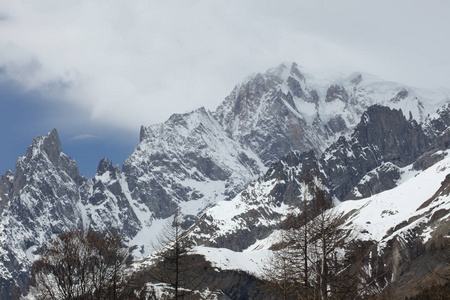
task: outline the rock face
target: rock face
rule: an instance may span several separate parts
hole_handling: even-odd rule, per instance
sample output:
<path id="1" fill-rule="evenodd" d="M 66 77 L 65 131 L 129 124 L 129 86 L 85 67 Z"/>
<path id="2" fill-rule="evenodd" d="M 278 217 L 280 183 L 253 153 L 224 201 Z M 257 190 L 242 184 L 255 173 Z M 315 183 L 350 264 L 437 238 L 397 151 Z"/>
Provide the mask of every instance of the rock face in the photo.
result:
<path id="1" fill-rule="evenodd" d="M 83 218 L 84 227 L 92 229 L 96 231 L 103 232 L 110 230 L 115 230 L 120 233 L 126 241 L 130 241 L 138 232 L 142 226 L 137 214 L 138 207 L 131 197 L 124 176 L 120 171 L 118 167 L 114 167 L 107 159 L 102 159 L 99 163 L 96 176 L 92 179 L 85 182 L 80 188 L 82 209 L 84 213 Z"/>
<path id="2" fill-rule="evenodd" d="M 362 120 L 356 128 L 357 141 L 363 146 L 375 145 L 383 155 L 383 159 L 402 167 L 411 163 L 429 147 L 430 142 L 420 127 L 415 120 L 407 121 L 401 110 L 394 110 L 387 112 L 388 108 L 379 106 L 372 106 L 363 115 Z"/>
<path id="3" fill-rule="evenodd" d="M 264 167 L 256 155 L 228 137 L 214 118 L 204 108 L 182 115 L 174 115 L 165 123 L 148 127 L 141 130 L 140 142 L 137 148 L 124 163 L 123 170 L 133 199 L 138 199 L 148 207 L 153 213 L 155 218 L 166 218 L 172 215 L 179 205 L 188 208 L 182 212 L 195 218 L 205 209 L 219 199 L 226 199 L 233 196 L 251 180 L 257 177 Z M 199 210 L 189 210 L 188 206 L 197 206 Z M 198 206 L 193 203 L 204 203 Z"/>
<path id="4" fill-rule="evenodd" d="M 356 186 L 354 186 L 350 193 L 347 194 L 344 200 L 350 200 L 367 198 L 371 196 L 379 193 L 389 189 L 395 188 L 397 185 L 397 180 L 399 180 L 401 176 L 401 169 L 393 163 L 387 162 L 369 172 L 360 180 Z"/>
<path id="5" fill-rule="evenodd" d="M 349 99 L 349 96 L 347 92 L 344 87 L 337 85 L 333 85 L 328 88 L 325 100 L 327 102 L 337 101 L 335 100 L 341 101 L 345 103 L 347 103 Z"/>
<path id="6" fill-rule="evenodd" d="M 443 133 L 447 131 L 450 125 L 450 104 L 447 104 L 437 110 L 433 115 L 427 117 L 423 125 L 424 129 L 428 136 L 436 138 L 443 134 Z"/>
<path id="7" fill-rule="evenodd" d="M 330 181 L 330 187 L 336 197 L 340 200 L 344 200 L 353 187 L 360 181 L 362 177 L 383 163 L 388 162 L 395 164 L 399 167 L 403 167 L 412 163 L 423 153 L 429 148 L 430 142 L 420 126 L 413 120 L 408 122 L 401 111 L 379 106 L 372 106 L 363 115 L 360 123 L 356 127 L 349 140 L 342 136 L 338 141 L 325 151 L 322 157 L 322 163 Z"/>
<path id="8" fill-rule="evenodd" d="M 346 78 L 317 79 L 301 71 L 295 62 L 253 75 L 237 86 L 215 111 L 210 112 L 203 108 L 184 114 L 176 114 L 164 123 L 141 128 L 139 144 L 125 162 L 121 171 L 106 159 L 100 160 L 95 177 L 91 179 L 80 176 L 75 162 L 63 153 L 56 129 L 44 137 L 37 136 L 23 158 L 18 159 L 14 173 L 9 171 L 0 178 L 0 298 L 12 298 L 25 288 L 29 280 L 29 269 L 42 244 L 67 229 L 90 228 L 100 231 L 112 230 L 120 232 L 139 257 L 151 251 L 151 238 L 157 235 L 162 222 L 180 208 L 187 227 L 201 218 L 196 230 L 212 237 L 208 244 L 239 250 L 268 235 L 276 228 L 291 208 L 311 199 L 316 186 L 324 187 L 329 196 L 341 200 L 363 197 L 396 186 L 399 168 L 410 164 L 427 150 L 428 156 L 423 155 L 420 166 L 424 168 L 443 155 L 437 152 L 450 145 L 450 133 L 445 130 L 450 120 L 447 107 L 426 119 L 446 98 L 437 93 L 432 99 L 413 88 L 377 80 L 366 74 L 354 74 Z M 413 120 L 425 121 L 423 129 Z M 412 117 L 407 120 L 402 113 Z"/>

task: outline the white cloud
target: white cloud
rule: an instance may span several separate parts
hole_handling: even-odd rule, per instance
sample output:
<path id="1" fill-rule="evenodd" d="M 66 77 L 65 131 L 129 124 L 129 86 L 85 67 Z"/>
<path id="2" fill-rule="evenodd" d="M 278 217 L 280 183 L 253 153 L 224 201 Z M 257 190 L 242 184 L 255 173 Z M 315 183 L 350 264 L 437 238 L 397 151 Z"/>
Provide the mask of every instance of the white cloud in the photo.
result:
<path id="1" fill-rule="evenodd" d="M 98 136 L 89 134 L 80 134 L 76 135 L 68 139 L 70 141 L 76 141 L 89 139 L 93 139 L 98 138 Z"/>
<path id="2" fill-rule="evenodd" d="M 445 13 L 449 11 L 447 2 L 435 1 L 420 2 L 416 1 L 378 1 L 370 3 L 366 1 L 209 1 L 205 0 L 177 1 L 133 1 L 111 0 L 105 1 L 11 0 L 0 4 L 0 62 L 9 76 L 27 88 L 48 91 L 50 87 L 64 82 L 68 87 L 61 99 L 84 110 L 93 122 L 137 130 L 139 126 L 164 121 L 171 113 L 188 111 L 203 105 L 213 110 L 239 81 L 252 72 L 263 71 L 284 61 L 296 61 L 303 66 L 317 68 L 337 68 L 345 70 L 364 70 L 388 79 L 417 85 L 450 84 L 448 55 L 449 49 L 450 25 Z"/>

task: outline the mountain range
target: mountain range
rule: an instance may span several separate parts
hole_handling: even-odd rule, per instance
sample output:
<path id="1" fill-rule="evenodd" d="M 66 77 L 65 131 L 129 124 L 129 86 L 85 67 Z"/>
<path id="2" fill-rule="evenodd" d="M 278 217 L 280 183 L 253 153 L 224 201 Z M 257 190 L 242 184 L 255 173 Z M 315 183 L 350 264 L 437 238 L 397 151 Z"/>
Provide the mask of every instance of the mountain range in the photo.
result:
<path id="1" fill-rule="evenodd" d="M 387 275 L 378 279 L 381 290 L 393 285 L 404 289 L 414 278 L 411 272 L 423 254 L 439 239 L 448 238 L 450 206 L 448 191 L 450 162 L 448 156 L 450 115 L 449 92 L 444 90 L 423 90 L 392 82 L 386 82 L 364 72 L 330 78 L 306 73 L 295 63 L 290 63 L 250 76 L 235 87 L 214 112 L 201 108 L 185 114 L 174 114 L 164 123 L 141 128 L 139 143 L 120 169 L 107 159 L 99 161 L 96 175 L 90 179 L 80 175 L 75 161 L 64 153 L 56 130 L 35 138 L 23 157 L 18 159 L 14 173 L 9 171 L 0 178 L 0 299 L 13 299 L 25 292 L 30 280 L 30 268 L 43 245 L 57 235 L 74 228 L 89 228 L 101 232 L 112 230 L 119 232 L 131 248 L 136 259 L 144 258 L 152 253 L 152 245 L 165 223 L 179 209 L 183 217 L 183 226 L 196 244 L 195 251 L 221 270 L 241 270 L 258 278 L 258 267 L 270 252 L 280 226 L 290 212 L 315 204 L 310 192 L 315 186 L 325 190 L 337 211 L 345 216 L 344 226 L 351 229 L 356 239 L 367 243 L 367 255 L 374 257 L 365 266 Z M 238 296 L 225 293 L 230 299 L 251 297 L 242 293 Z"/>

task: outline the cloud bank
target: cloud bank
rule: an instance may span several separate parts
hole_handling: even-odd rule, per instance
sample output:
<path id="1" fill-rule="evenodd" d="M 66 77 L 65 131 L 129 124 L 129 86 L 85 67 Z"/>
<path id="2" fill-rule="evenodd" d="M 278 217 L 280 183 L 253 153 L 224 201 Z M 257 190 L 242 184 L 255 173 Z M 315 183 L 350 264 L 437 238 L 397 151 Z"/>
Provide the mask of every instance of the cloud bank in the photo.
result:
<path id="1" fill-rule="evenodd" d="M 143 1 L 101 0 L 97 1 L 13 0 L 0 3 L 0 69 L 4 77 L 21 85 L 24 89 L 38 91 L 51 99 L 74 106 L 83 111 L 90 122 L 137 131 L 140 125 L 148 125 L 166 120 L 172 113 L 189 111 L 202 105 L 213 110 L 238 82 L 253 72 L 262 72 L 285 61 L 295 61 L 304 67 L 337 69 L 350 72 L 362 70 L 376 74 L 383 78 L 417 86 L 450 86 L 450 61 L 448 57 L 450 50 L 450 23 L 447 13 L 450 9 L 450 2 L 438 1 L 311 1 L 215 1 L 199 0 L 177 1 Z"/>

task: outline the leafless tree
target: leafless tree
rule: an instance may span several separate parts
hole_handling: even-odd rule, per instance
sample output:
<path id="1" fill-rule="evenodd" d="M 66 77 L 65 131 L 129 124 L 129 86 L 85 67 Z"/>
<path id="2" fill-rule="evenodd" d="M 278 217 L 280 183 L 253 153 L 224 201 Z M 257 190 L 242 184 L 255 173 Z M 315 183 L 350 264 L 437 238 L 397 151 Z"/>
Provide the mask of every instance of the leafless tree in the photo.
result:
<path id="1" fill-rule="evenodd" d="M 420 293 L 410 299 L 450 299 L 450 238 L 441 235 L 437 240 L 432 243 L 429 250 L 432 254 L 429 260 L 427 267 L 428 274 L 422 282 L 418 282 L 417 285 Z"/>
<path id="2" fill-rule="evenodd" d="M 272 280 L 272 284 L 276 284 L 276 280 L 284 279 L 288 282 L 281 283 L 291 290 L 295 290 L 296 295 L 294 299 L 320 299 L 325 300 L 336 294 L 341 286 L 339 282 L 339 274 L 345 267 L 342 253 L 349 233 L 341 228 L 341 218 L 331 210 L 331 201 L 323 190 L 316 188 L 312 207 L 304 206 L 301 214 L 297 215 L 293 214 L 288 217 L 284 225 L 284 230 L 280 244 L 280 250 L 274 251 L 273 264 L 267 264 L 266 274 L 270 273 L 282 275 L 287 271 L 289 276 L 271 278 L 266 276 L 267 281 Z"/>
<path id="3" fill-rule="evenodd" d="M 33 264 L 33 279 L 31 291 L 37 299 L 47 300 L 48 299 L 133 299 L 134 289 L 130 289 L 129 282 L 125 281 L 125 272 L 126 262 L 129 257 L 128 251 L 125 247 L 119 235 L 110 233 L 102 234 L 91 231 L 74 230 L 63 234 L 54 240 L 52 244 L 47 247 L 40 259 Z"/>
<path id="4" fill-rule="evenodd" d="M 334 286 L 337 284 L 335 279 L 344 266 L 342 265 L 343 255 L 339 255 L 339 250 L 344 248 L 348 232 L 340 228 L 341 217 L 328 208 L 322 191 L 318 191 L 316 200 L 318 201 L 318 214 L 313 220 L 309 222 L 308 230 L 310 237 L 311 250 L 309 256 L 312 265 L 315 269 L 316 280 L 321 299 L 324 300 L 328 299 L 330 294 L 334 293 Z"/>
<path id="5" fill-rule="evenodd" d="M 204 261 L 198 258 L 192 251 L 193 244 L 187 237 L 182 227 L 182 219 L 179 210 L 177 210 L 170 222 L 166 224 L 155 246 L 156 250 L 157 262 L 149 269 L 149 274 L 153 281 L 164 283 L 171 288 L 168 291 L 170 299 L 207 299 L 212 296 L 213 290 L 209 293 L 197 293 L 205 281 L 206 271 L 207 266 L 204 265 Z"/>
<path id="6" fill-rule="evenodd" d="M 286 300 L 302 299 L 301 295 L 302 295 L 301 285 L 304 278 L 304 274 L 301 269 L 298 261 L 298 256 L 297 249 L 290 243 L 291 237 L 289 230 L 288 229 L 280 231 L 280 242 L 272 247 L 273 251 L 261 269 L 263 274 L 262 289 L 265 292 L 276 296 L 281 299 Z"/>

